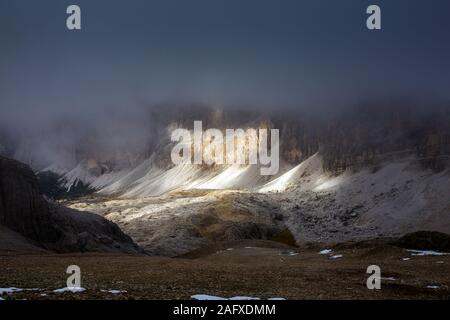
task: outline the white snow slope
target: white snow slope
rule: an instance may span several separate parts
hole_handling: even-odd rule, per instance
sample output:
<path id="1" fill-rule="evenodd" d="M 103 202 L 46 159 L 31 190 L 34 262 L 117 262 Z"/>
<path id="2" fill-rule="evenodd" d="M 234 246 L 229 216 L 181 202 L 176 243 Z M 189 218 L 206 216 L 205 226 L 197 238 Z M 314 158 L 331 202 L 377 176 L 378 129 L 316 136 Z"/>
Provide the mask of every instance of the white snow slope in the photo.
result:
<path id="1" fill-rule="evenodd" d="M 356 172 L 347 171 L 337 176 L 332 176 L 322 171 L 319 156 L 315 155 L 294 169 L 263 187 L 260 191 L 272 193 L 273 200 L 281 204 L 288 216 L 288 225 L 298 241 L 318 241 L 334 239 L 338 241 L 359 238 L 368 238 L 378 236 L 394 236 L 418 230 L 433 230 L 450 233 L 450 175 L 449 170 L 438 173 L 423 169 L 414 157 L 405 158 L 392 162 L 385 163 L 377 168 L 366 168 Z"/>
<path id="2" fill-rule="evenodd" d="M 245 217 L 246 221 L 259 222 L 264 211 L 265 225 L 269 226 L 281 223 L 288 228 L 298 243 L 312 242 L 333 243 L 351 240 L 359 240 L 398 235 L 419 230 L 433 230 L 450 233 L 450 174 L 448 170 L 437 173 L 423 168 L 413 156 L 353 172 L 349 170 L 337 175 L 323 172 L 321 155 L 315 154 L 294 168 L 286 168 L 282 174 L 267 181 L 260 176 L 257 166 L 229 166 L 209 168 L 183 164 L 165 170 L 152 166 L 151 162 L 144 163 L 133 170 L 102 178 L 103 182 L 111 178 L 110 182 L 97 191 L 102 194 L 116 196 L 101 202 L 73 203 L 72 208 L 98 213 L 115 222 L 137 242 L 152 251 L 172 255 L 187 252 L 205 244 L 205 239 L 198 236 L 195 222 L 206 214 L 216 216 L 214 209 L 223 210 L 224 206 L 234 214 L 230 219 L 242 218 L 241 212 L 253 212 Z M 241 189 L 241 191 L 231 191 L 223 189 Z M 184 193 L 168 192 L 191 190 Z M 244 224 L 235 223 L 234 229 Z M 102 185 L 96 180 L 92 184 Z"/>
<path id="3" fill-rule="evenodd" d="M 184 163 L 165 169 L 160 168 L 153 164 L 152 158 L 146 160 L 133 169 L 124 169 L 116 172 L 112 172 L 96 177 L 91 174 L 80 164 L 65 174 L 60 180 L 62 184 L 68 191 L 79 182 L 82 182 L 95 190 L 101 195 L 110 195 L 119 196 L 123 198 L 136 198 L 152 196 L 159 196 L 171 191 L 199 189 L 209 189 L 213 190 L 228 189 L 244 189 L 254 191 L 272 179 L 272 176 L 264 176 L 260 175 L 260 166 L 256 165 L 225 165 L 209 167 L 204 167 L 188 163 Z"/>
<path id="4" fill-rule="evenodd" d="M 68 189 L 78 181 L 83 181 L 102 195 L 112 195 L 124 198 L 142 198 L 152 196 L 159 196 L 171 191 L 199 189 L 210 189 L 214 190 L 237 189 L 267 194 L 280 200 L 286 207 L 293 203 L 310 213 L 316 212 L 318 216 L 333 214 L 347 209 L 351 218 L 357 218 L 360 224 L 372 223 L 376 220 L 378 224 L 395 225 L 396 221 L 407 221 L 411 227 L 420 223 L 427 223 L 435 229 L 449 230 L 447 209 L 450 210 L 450 176 L 448 170 L 440 173 L 434 173 L 421 167 L 413 156 L 380 165 L 377 171 L 372 168 L 366 168 L 357 172 L 347 171 L 337 176 L 333 176 L 322 170 L 322 160 L 320 154 L 315 154 L 292 169 L 284 165 L 278 177 L 260 176 L 259 166 L 253 165 L 244 166 L 240 165 L 205 167 L 184 163 L 164 170 L 155 166 L 151 158 L 143 162 L 134 169 L 126 169 L 94 177 L 79 165 L 67 173 L 63 179 Z M 440 215 L 440 225 L 430 222 L 436 219 L 436 215 Z M 292 208 L 285 208 L 295 212 Z"/>

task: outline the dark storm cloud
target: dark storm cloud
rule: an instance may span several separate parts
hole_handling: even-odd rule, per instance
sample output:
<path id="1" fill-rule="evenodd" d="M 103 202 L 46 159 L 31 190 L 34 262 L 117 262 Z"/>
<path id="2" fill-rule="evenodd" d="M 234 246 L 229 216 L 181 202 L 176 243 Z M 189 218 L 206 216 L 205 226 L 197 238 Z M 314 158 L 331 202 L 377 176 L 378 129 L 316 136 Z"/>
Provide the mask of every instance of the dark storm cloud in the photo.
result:
<path id="1" fill-rule="evenodd" d="M 365 27 L 367 1 L 354 0 L 344 1 L 207 0 L 185 1 L 164 0 L 140 1 L 0 1 L 0 79 L 2 115 L 9 114 L 45 121 L 49 113 L 94 116 L 98 110 L 106 108 L 131 109 L 142 102 L 181 101 L 225 105 L 240 104 L 262 106 L 308 106 L 342 104 L 370 95 L 419 93 L 447 98 L 450 81 L 449 1 L 375 1 L 382 9 L 382 31 L 370 32 Z M 65 26 L 65 8 L 73 2 L 81 6 L 83 31 L 69 32 Z"/>
<path id="2" fill-rule="evenodd" d="M 125 143 L 148 131 L 135 127 L 147 122 L 145 107 L 162 103 L 193 104 L 198 103 L 218 107 L 252 107 L 262 111 L 283 109 L 331 111 L 364 99 L 399 95 L 410 98 L 445 100 L 449 99 L 450 76 L 449 1 L 399 0 L 394 1 L 274 0 L 144 0 L 122 1 L 103 0 L 89 1 L 83 0 L 65 1 L 57 0 L 27 1 L 0 0 L 0 124 L 24 135 L 38 136 L 58 124 L 70 123 L 70 135 L 62 141 L 77 140 L 72 137 L 91 128 L 106 132 L 105 140 Z M 382 31 L 368 31 L 365 26 L 367 5 L 377 3 L 382 9 Z M 82 31 L 66 30 L 66 7 L 76 3 L 82 8 Z M 114 140 L 114 132 L 121 136 Z"/>

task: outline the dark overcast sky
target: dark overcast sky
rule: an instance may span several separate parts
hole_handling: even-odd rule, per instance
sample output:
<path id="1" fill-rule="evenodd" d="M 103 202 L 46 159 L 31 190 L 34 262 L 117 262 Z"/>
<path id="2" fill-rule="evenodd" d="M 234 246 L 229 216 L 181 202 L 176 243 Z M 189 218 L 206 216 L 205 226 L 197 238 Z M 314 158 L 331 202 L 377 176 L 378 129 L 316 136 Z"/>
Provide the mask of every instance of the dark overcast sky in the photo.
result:
<path id="1" fill-rule="evenodd" d="M 389 95 L 423 96 L 435 99 L 449 99 L 450 92 L 450 0 L 391 0 L 387 1 L 337 0 L 136 0 L 124 1 L 102 0 L 42 0 L 38 1 L 0 0 L 0 115 L 3 119 L 47 119 L 49 115 L 72 114 L 88 116 L 103 108 L 133 109 L 138 104 L 170 101 L 197 102 L 220 106 L 233 105 L 251 105 L 263 108 L 289 106 L 312 108 L 319 106 L 333 107 L 371 96 L 381 97 Z M 82 9 L 82 31 L 66 30 L 66 6 L 77 3 Z M 366 9 L 369 4 L 378 4 L 382 10 L 382 31 L 366 30 Z"/>

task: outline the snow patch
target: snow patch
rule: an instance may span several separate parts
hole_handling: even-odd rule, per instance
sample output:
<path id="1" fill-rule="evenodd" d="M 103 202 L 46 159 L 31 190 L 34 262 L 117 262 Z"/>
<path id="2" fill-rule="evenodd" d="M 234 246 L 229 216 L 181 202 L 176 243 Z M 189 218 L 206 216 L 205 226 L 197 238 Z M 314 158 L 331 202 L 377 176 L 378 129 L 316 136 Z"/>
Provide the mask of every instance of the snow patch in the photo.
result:
<path id="1" fill-rule="evenodd" d="M 235 296 L 237 297 L 232 297 L 227 300 L 260 300 L 260 298 L 251 297 L 245 296 Z"/>
<path id="2" fill-rule="evenodd" d="M 10 287 L 8 288 L 0 288 L 0 295 L 7 294 L 16 293 L 14 292 L 31 291 L 37 291 L 42 289 L 36 288 L 22 288 Z"/>
<path id="3" fill-rule="evenodd" d="M 216 296 L 202 294 L 199 294 L 191 296 L 191 299 L 198 300 L 228 300 L 228 299 Z"/>
<path id="4" fill-rule="evenodd" d="M 438 256 L 449 255 L 449 253 L 445 253 L 429 250 L 410 250 L 406 250 L 412 253 L 410 254 L 413 256 Z"/>
<path id="5" fill-rule="evenodd" d="M 0 295 L 4 294 L 8 294 L 16 292 L 20 292 L 24 290 L 23 289 L 12 287 L 8 288 L 0 288 Z"/>
<path id="6" fill-rule="evenodd" d="M 117 294 L 126 293 L 128 292 L 125 290 L 114 290 L 116 289 L 108 290 L 103 290 L 102 288 L 101 292 L 105 292 L 113 294 Z"/>
<path id="7" fill-rule="evenodd" d="M 197 300 L 260 300 L 262 299 L 257 297 L 241 296 L 237 296 L 229 298 L 227 298 L 203 294 L 199 294 L 191 296 L 192 299 Z M 266 299 L 268 300 L 287 300 L 284 298 L 278 297 L 275 297 L 271 298 Z"/>
<path id="8" fill-rule="evenodd" d="M 437 285 L 429 285 L 425 287 L 428 289 L 438 289 L 441 287 Z"/>
<path id="9" fill-rule="evenodd" d="M 379 279 L 383 280 L 392 281 L 396 281 L 397 279 L 393 277 L 382 277 Z"/>
<path id="10" fill-rule="evenodd" d="M 298 252 L 290 251 L 284 251 L 286 252 L 281 252 L 281 255 L 291 256 L 295 256 L 299 254 Z"/>
<path id="11" fill-rule="evenodd" d="M 86 291 L 86 289 L 81 287 L 66 287 L 58 289 L 57 289 L 52 292 L 59 293 L 69 292 L 76 293 L 80 293 Z"/>

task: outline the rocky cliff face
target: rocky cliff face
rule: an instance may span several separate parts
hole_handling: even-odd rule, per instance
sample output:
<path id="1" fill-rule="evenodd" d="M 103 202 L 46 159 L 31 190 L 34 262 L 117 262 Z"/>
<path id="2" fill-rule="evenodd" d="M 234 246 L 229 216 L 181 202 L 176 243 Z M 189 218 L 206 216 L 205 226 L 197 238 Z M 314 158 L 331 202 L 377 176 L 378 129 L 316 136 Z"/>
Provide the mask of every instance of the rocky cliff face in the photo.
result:
<path id="1" fill-rule="evenodd" d="M 0 158 L 0 223 L 30 239 L 40 243 L 50 243 L 55 242 L 62 237 L 62 232 L 53 226 L 52 217 L 48 205 L 44 198 L 39 194 L 38 183 L 32 170 L 27 166 L 16 161 L 4 158 Z"/>
<path id="2" fill-rule="evenodd" d="M 55 204 L 49 204 L 40 193 L 36 177 L 29 167 L 14 160 L 0 157 L 0 224 L 22 235 L 34 244 L 47 249 L 59 252 L 84 251 L 117 251 L 134 253 L 141 252 L 140 248 L 114 224 L 99 216 L 89 213 L 84 213 L 64 208 Z"/>
<path id="3" fill-rule="evenodd" d="M 63 146 L 53 153 L 46 156 L 55 162 L 48 167 L 32 167 L 41 173 L 45 170 L 55 172 L 57 176 L 44 175 L 42 181 L 47 196 L 53 197 L 75 194 L 86 194 L 92 182 L 102 176 L 110 177 L 122 171 L 132 170 L 150 158 L 154 166 L 163 169 L 169 169 L 172 165 L 169 155 L 174 144 L 170 141 L 170 131 L 178 127 L 192 129 L 195 120 L 203 120 L 203 129 L 212 128 L 276 128 L 280 130 L 280 162 L 295 166 L 319 151 L 323 159 L 323 170 L 338 174 L 348 169 L 358 169 L 367 166 L 376 166 L 382 162 L 413 155 L 417 157 L 424 167 L 440 171 L 449 165 L 450 157 L 450 108 L 446 107 L 431 109 L 403 106 L 399 102 L 386 105 L 368 105 L 350 108 L 328 115 L 309 115 L 293 110 L 284 113 L 234 110 L 220 111 L 205 107 L 196 107 L 180 109 L 165 107 L 148 118 L 143 118 L 140 124 L 147 128 L 138 139 L 134 136 L 124 138 L 117 144 L 115 133 L 107 134 L 101 130 L 86 130 L 85 135 L 68 143 L 63 141 L 55 144 Z M 74 158 L 72 165 L 64 166 L 58 159 Z M 47 190 L 59 185 L 63 190 Z M 50 137 L 56 138 L 58 134 L 51 131 Z M 25 153 L 29 153 L 30 148 L 25 148 Z M 46 183 L 53 179 L 57 183 Z M 64 153 L 68 150 L 72 150 L 69 155 Z M 136 139 L 139 143 L 133 144 Z M 52 139 L 39 139 L 45 141 Z"/>
<path id="4" fill-rule="evenodd" d="M 324 160 L 324 170 L 339 173 L 348 168 L 353 168 L 357 169 L 367 165 L 375 165 L 382 161 L 413 155 L 417 156 L 423 165 L 436 171 L 444 169 L 448 164 L 450 153 L 450 113 L 446 110 L 436 111 L 432 113 L 409 108 L 385 108 L 357 109 L 346 115 L 341 115 L 337 118 L 332 120 L 326 130 L 322 133 L 320 141 L 320 151 Z"/>

